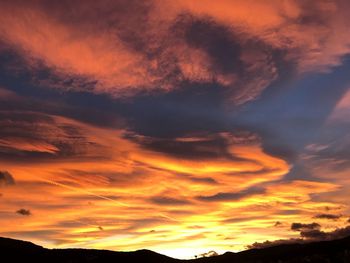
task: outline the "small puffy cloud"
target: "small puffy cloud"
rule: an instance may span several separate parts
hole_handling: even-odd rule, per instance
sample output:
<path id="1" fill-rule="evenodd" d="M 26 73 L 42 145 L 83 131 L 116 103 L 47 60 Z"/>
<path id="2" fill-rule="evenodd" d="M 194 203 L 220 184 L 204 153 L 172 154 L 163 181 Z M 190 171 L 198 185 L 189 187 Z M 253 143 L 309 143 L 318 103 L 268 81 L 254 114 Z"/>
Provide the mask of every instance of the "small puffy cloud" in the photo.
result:
<path id="1" fill-rule="evenodd" d="M 321 226 L 317 223 L 304 224 L 302 223 L 292 223 L 291 228 L 291 230 L 297 231 L 306 230 L 310 230 L 319 229 Z"/>
<path id="2" fill-rule="evenodd" d="M 22 209 L 24 208 L 17 210 L 16 213 L 20 215 L 26 216 L 30 216 L 31 215 L 31 211 L 27 209 Z"/>

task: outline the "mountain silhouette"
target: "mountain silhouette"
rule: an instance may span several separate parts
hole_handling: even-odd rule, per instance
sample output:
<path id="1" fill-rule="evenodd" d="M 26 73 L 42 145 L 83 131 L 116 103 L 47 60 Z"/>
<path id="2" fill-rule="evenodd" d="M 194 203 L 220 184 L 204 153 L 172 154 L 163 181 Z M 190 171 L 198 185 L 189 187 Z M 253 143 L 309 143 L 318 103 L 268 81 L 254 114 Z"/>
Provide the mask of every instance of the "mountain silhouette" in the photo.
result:
<path id="1" fill-rule="evenodd" d="M 9 262 L 15 262 L 56 263 L 114 263 L 125 262 L 129 263 L 134 262 L 156 263 L 160 262 L 169 263 L 182 263 L 186 262 L 191 263 L 305 263 L 350 263 L 350 237 L 329 241 L 324 241 L 302 244 L 292 244 L 278 245 L 273 247 L 258 249 L 252 249 L 236 253 L 230 252 L 217 256 L 187 260 L 182 260 L 176 259 L 159 254 L 149 250 L 140 250 L 132 252 L 117 252 L 106 250 L 84 249 L 47 249 L 30 242 L 0 237 L 0 245 L 1 257 Z"/>

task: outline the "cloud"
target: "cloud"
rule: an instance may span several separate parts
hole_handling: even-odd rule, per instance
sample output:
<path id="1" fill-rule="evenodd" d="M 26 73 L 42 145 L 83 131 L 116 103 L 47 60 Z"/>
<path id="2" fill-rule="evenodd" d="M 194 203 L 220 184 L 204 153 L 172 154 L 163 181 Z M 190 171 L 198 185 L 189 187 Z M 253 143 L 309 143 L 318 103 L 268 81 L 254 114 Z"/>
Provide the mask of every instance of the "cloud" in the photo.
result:
<path id="1" fill-rule="evenodd" d="M 200 5 L 193 1 L 131 1 L 119 0 L 81 3 L 66 1 L 49 5 L 43 1 L 26 1 L 26 3 L 8 2 L 1 3 L 0 38 L 4 45 L 8 46 L 24 58 L 26 66 L 31 69 L 33 77 L 40 85 L 66 90 L 81 90 L 100 94 L 105 93 L 118 98 L 137 94 L 141 92 L 164 92 L 180 88 L 186 88 L 187 83 L 214 84 L 227 88 L 232 103 L 239 105 L 257 98 L 263 90 L 276 80 L 285 65 L 296 66 L 300 72 L 326 70 L 341 63 L 341 58 L 349 52 L 349 37 L 345 33 L 348 25 L 346 17 L 348 6 L 340 2 L 330 2 L 322 1 L 312 4 L 301 1 L 273 1 L 267 4 L 243 1 L 231 2 L 224 0 L 214 4 L 209 1 L 203 1 Z M 44 71 L 48 73 L 46 77 L 39 74 Z M 254 17 L 265 17 L 258 20 Z"/>
<path id="2" fill-rule="evenodd" d="M 304 224 L 302 223 L 292 223 L 291 228 L 291 230 L 297 231 L 304 230 L 312 230 L 319 229 L 321 226 L 317 223 Z"/>
<path id="3" fill-rule="evenodd" d="M 0 186 L 8 186 L 15 185 L 15 181 L 13 176 L 7 171 L 0 171 Z"/>
<path id="4" fill-rule="evenodd" d="M 211 202 L 220 201 L 237 201 L 245 197 L 250 197 L 256 195 L 261 195 L 265 193 L 265 189 L 261 188 L 257 188 L 253 187 L 254 188 L 249 188 L 242 191 L 237 192 L 233 193 L 218 193 L 214 195 L 210 196 L 201 196 L 197 197 L 198 200 L 203 201 Z"/>
<path id="5" fill-rule="evenodd" d="M 149 140 L 158 142 L 164 140 L 159 137 L 147 137 L 119 129 L 99 127 L 61 116 L 25 111 L 8 112 L 2 111 L 3 128 L 0 132 L 2 139 L 8 142 L 6 148 L 2 145 L 0 162 L 12 173 L 16 175 L 16 186 L 4 189 L 1 207 L 5 214 L 0 221 L 21 220 L 5 211 L 16 211 L 18 206 L 30 207 L 35 212 L 35 216 L 28 217 L 19 230 L 6 223 L 0 229 L 0 233 L 26 231 L 30 225 L 35 223 L 34 231 L 51 230 L 59 231 L 48 239 L 53 242 L 60 240 L 59 245 L 86 246 L 88 242 L 95 240 L 115 235 L 124 235 L 122 241 L 125 247 L 132 248 L 131 241 L 141 244 L 147 239 L 145 235 L 153 228 L 159 236 L 164 230 L 166 236 L 155 237 L 154 245 L 160 244 L 157 240 L 168 238 L 177 243 L 174 233 L 178 233 L 182 239 L 188 225 L 193 225 L 194 220 L 200 222 L 215 222 L 208 231 L 214 234 L 214 230 L 222 221 L 232 217 L 232 210 L 224 203 L 233 204 L 230 199 L 216 202 L 200 202 L 195 199 L 199 196 L 214 196 L 220 193 L 233 192 L 238 193 L 256 185 L 281 179 L 289 171 L 289 166 L 285 161 L 264 153 L 257 134 L 228 132 L 199 134 L 180 137 L 169 137 L 165 140 L 167 145 L 181 145 L 172 152 L 171 147 L 149 146 L 145 141 Z M 56 152 L 47 152 L 39 151 L 44 144 L 56 147 Z M 239 213 L 253 204 L 249 201 L 236 208 L 235 213 Z M 30 151 L 19 146 L 19 141 L 33 145 Z M 186 149 L 199 156 L 193 158 L 187 154 Z M 193 231 L 194 236 L 202 235 L 199 229 Z M 247 199 L 255 196 L 248 193 L 245 194 Z M 40 231 L 34 238 L 40 241 Z M 213 215 L 213 211 L 221 211 L 221 214 Z M 42 201 L 42 196 L 48 196 L 44 203 Z M 64 220 L 72 223 L 59 224 Z M 100 231 L 98 226 L 102 226 L 105 231 Z M 215 147 L 217 141 L 221 146 Z M 151 214 L 153 218 L 144 217 Z M 202 219 L 197 219 L 199 213 Z M 231 228 L 235 223 L 229 223 Z M 77 219 L 81 223 L 74 223 Z"/>
<path id="6" fill-rule="evenodd" d="M 308 230 L 302 231 L 300 232 L 300 236 L 305 238 L 312 239 L 322 240 L 326 238 L 327 236 L 328 235 L 324 232 L 317 229 L 313 230 Z"/>
<path id="7" fill-rule="evenodd" d="M 231 90 L 231 101 L 237 104 L 242 104 L 255 98 L 270 84 L 277 79 L 278 75 L 277 59 L 279 51 L 272 48 L 267 48 L 264 43 L 254 39 L 246 39 L 241 34 L 234 32 L 231 27 L 217 23 L 217 21 L 209 17 L 198 17 L 191 15 L 179 15 L 176 19 L 176 26 L 182 28 L 183 33 L 182 37 L 189 46 L 200 50 L 208 56 L 208 61 L 210 71 L 215 73 L 214 77 L 216 77 L 218 83 L 226 87 Z"/>
<path id="8" fill-rule="evenodd" d="M 1 137 L 0 142 L 0 156 L 14 160 L 20 157 L 24 160 L 26 156 L 30 160 L 40 160 L 62 158 L 79 155 L 81 157 L 91 158 L 96 157 L 94 152 L 98 152 L 104 147 L 95 141 L 88 141 L 86 131 L 84 125 L 67 118 L 35 112 L 21 111 L 14 112 L 12 111 L 0 111 L 1 121 L 0 121 L 2 128 L 0 132 Z M 106 158 L 108 155 L 106 151 Z"/>
<path id="9" fill-rule="evenodd" d="M 212 76 L 207 76 L 209 71 L 206 67 L 206 55 L 185 45 L 181 39 L 177 39 L 169 29 L 169 24 L 165 23 L 161 24 L 151 7 L 152 3 L 148 1 L 142 2 L 121 0 L 116 2 L 105 1 L 98 3 L 91 1 L 82 8 L 79 3 L 66 2 L 62 4 L 54 4 L 55 12 L 51 12 L 52 7 L 40 2 L 28 2 L 24 5 L 18 5 L 7 3 L 2 4 L 3 15 L 1 21 L 3 25 L 1 39 L 19 52 L 27 60 L 27 64 L 35 70 L 41 63 L 54 74 L 48 79 L 38 80 L 44 85 L 50 85 L 57 88 L 93 91 L 97 93 L 106 93 L 116 96 L 127 96 L 141 90 L 147 91 L 172 89 L 177 82 L 186 80 L 200 81 L 204 78 L 208 82 Z M 33 27 L 25 28 L 28 21 L 32 23 Z M 13 15 L 22 18 L 13 20 Z"/>
<path id="10" fill-rule="evenodd" d="M 238 248 L 243 248 L 251 239 L 244 239 L 246 233 L 254 233 L 254 240 L 265 236 L 264 229 L 276 231 L 276 236 L 288 225 L 287 220 L 300 220 L 306 216 L 324 213 L 326 206 L 332 208 L 341 206 L 333 202 L 316 201 L 312 198 L 338 189 L 338 185 L 330 183 L 304 180 L 284 181 L 283 176 L 288 173 L 290 166 L 285 160 L 267 154 L 262 147 L 261 140 L 258 134 L 242 131 L 198 132 L 180 136 L 147 136 L 117 128 L 101 127 L 57 115 L 21 111 L 11 112 L 2 112 L 4 128 L 1 132 L 3 139 L 9 141 L 6 152 L 2 149 L 0 162 L 16 176 L 16 186 L 4 189 L 1 222 L 21 219 L 13 213 L 7 215 L 6 211 L 14 211 L 20 206 L 35 209 L 35 216 L 28 216 L 19 229 L 4 223 L 0 229 L 0 233 L 11 232 L 12 237 L 22 237 L 17 232 L 26 231 L 33 223 L 33 238 L 40 241 L 47 237 L 39 231 L 52 230 L 52 235 L 46 239 L 61 247 L 70 246 L 113 248 L 108 238 L 118 238 L 121 249 L 136 249 L 137 245 L 149 243 L 150 230 L 154 229 L 151 248 L 160 248 L 164 239 L 169 243 L 178 245 L 189 236 L 188 227 L 196 224 L 200 228 L 190 229 L 193 239 L 186 241 L 192 244 L 205 237 L 214 249 L 216 244 L 226 244 L 229 250 L 230 240 L 215 235 L 222 231 L 228 231 L 238 239 L 245 240 Z M 53 145 L 58 149 L 55 153 L 31 151 L 18 147 L 17 141 L 28 141 L 32 143 Z M 270 227 L 278 221 L 282 224 L 278 227 Z M 42 196 L 48 197 L 43 204 Z M 11 126 L 13 137 L 9 136 Z"/>
<path id="11" fill-rule="evenodd" d="M 254 249 L 254 248 L 258 249 L 275 246 L 287 244 L 296 244 L 307 243 L 317 241 L 333 240 L 348 237 L 350 234 L 350 226 L 342 228 L 338 228 L 334 230 L 329 232 L 325 232 L 318 229 L 314 229 L 304 230 L 300 232 L 300 234 L 301 238 L 281 239 L 272 241 L 256 242 L 252 244 L 247 246 L 248 249 Z"/>
<path id="12" fill-rule="evenodd" d="M 346 13 L 349 7 L 345 2 L 339 1 L 320 1 L 316 3 L 309 1 L 272 1 L 268 3 L 257 3 L 254 1 L 237 1 L 233 2 L 224 0 L 214 4 L 207 0 L 198 4 L 192 1 L 185 1 L 179 0 L 177 4 L 169 5 L 174 8 L 178 7 L 181 11 L 187 11 L 198 16 L 210 16 L 218 22 L 231 26 L 235 31 L 258 39 L 275 48 L 284 50 L 286 53 L 286 58 L 295 61 L 300 71 L 311 70 L 322 70 L 341 63 L 341 57 L 345 54 L 349 53 L 349 38 L 342 36 L 341 32 L 345 32 L 348 24 Z"/>
<path id="13" fill-rule="evenodd" d="M 173 206 L 184 205 L 188 205 L 192 203 L 186 200 L 169 197 L 159 196 L 157 197 L 153 197 L 149 200 L 153 203 L 159 205 L 163 205 L 170 206 L 175 205 Z"/>
<path id="14" fill-rule="evenodd" d="M 326 82 L 311 89 L 302 87 L 278 93 L 285 81 L 309 71 L 327 71 L 340 64 L 344 55 L 349 53 L 347 27 L 347 7 L 337 2 L 273 1 L 262 4 L 255 1 L 190 1 L 89 1 L 84 3 L 63 1 L 49 3 L 40 1 L 0 2 L 0 53 L 4 75 L 3 82 L 17 93 L 0 87 L 0 166 L 16 175 L 16 185 L 2 188 L 0 235 L 7 232 L 11 237 L 23 236 L 62 247 L 92 247 L 130 250 L 145 246 L 159 251 L 171 246 L 193 248 L 203 243 L 203 251 L 222 249 L 241 249 L 253 240 L 292 238 L 301 234 L 306 241 L 324 236 L 323 232 L 342 226 L 346 217 L 327 221 L 324 229 L 316 225 L 330 217 L 314 218 L 315 222 L 295 223 L 316 215 L 348 215 L 346 188 L 337 179 L 348 180 L 347 173 L 321 167 L 309 178 L 309 170 L 294 163 L 307 156 L 299 156 L 297 147 L 305 143 L 307 152 L 333 168 L 344 168 L 348 155 L 346 139 L 336 144 L 328 142 L 309 142 L 310 137 L 323 122 L 310 120 L 303 103 L 304 91 L 310 96 L 318 93 L 322 114 L 328 112 L 338 90 L 329 102 L 327 90 L 330 84 Z M 20 207 L 29 207 L 35 214 L 24 219 L 13 213 Z M 347 97 L 337 106 L 342 122 L 346 122 Z M 261 96 L 275 99 L 250 104 L 238 111 L 237 107 Z M 8 184 L 8 179 L 0 177 L 0 186 Z M 291 103 L 300 106 L 296 112 L 290 107 Z M 335 133 L 349 131 L 345 125 Z M 293 114 L 300 112 L 304 114 L 302 120 Z M 232 237 L 241 242 L 232 245 Z M 294 131 L 302 125 L 303 133 Z"/>
<path id="15" fill-rule="evenodd" d="M 333 231 L 329 232 L 326 232 L 319 230 L 303 231 L 299 234 L 303 237 L 315 240 L 329 240 L 338 239 L 342 238 L 347 237 L 350 235 L 350 226 L 349 226 L 342 228 L 338 228 Z"/>
<path id="16" fill-rule="evenodd" d="M 31 215 L 31 211 L 27 209 L 22 209 L 24 208 L 17 210 L 16 213 L 24 216 L 30 216 Z"/>
<path id="17" fill-rule="evenodd" d="M 205 134 L 193 138 L 191 137 L 167 138 L 162 138 L 143 136 L 135 136 L 131 134 L 127 137 L 132 139 L 147 149 L 165 154 L 170 156 L 196 160 L 197 159 L 210 159 L 224 157 L 226 156 L 229 157 L 231 156 L 227 148 L 227 139 L 223 136 L 219 134 Z"/>
<path id="18" fill-rule="evenodd" d="M 314 217 L 314 218 L 321 219 L 325 219 L 336 220 L 342 217 L 341 215 L 327 214 L 319 214 L 315 216 Z"/>
<path id="19" fill-rule="evenodd" d="M 118 33 L 113 28 L 121 28 L 123 20 L 128 17 L 122 10 L 129 7 L 133 12 L 141 14 L 147 6 L 143 4 L 132 3 L 127 7 L 125 1 L 119 1 L 117 6 L 113 7 L 106 2 L 102 5 L 94 5 L 91 0 L 89 8 L 76 9 L 74 4 L 67 2 L 60 4 L 55 4 L 55 10 L 50 17 L 46 14 L 51 8 L 43 2 L 36 2 L 30 1 L 23 5 L 5 3 L 1 5 L 4 12 L 1 23 L 5 23 L 2 29 L 2 40 L 19 49 L 19 52 L 23 54 L 29 63 L 35 66 L 35 59 L 40 59 L 47 67 L 56 69 L 55 74 L 70 82 L 75 87 L 93 82 L 103 82 L 102 87 L 114 85 L 125 87 L 132 87 L 145 82 L 139 83 L 147 75 L 144 69 L 136 65 L 142 64 L 142 56 L 129 50 L 118 38 Z M 99 19 L 97 23 L 92 21 L 98 17 L 106 17 L 110 11 L 114 16 L 104 20 Z M 26 24 L 30 20 L 33 26 L 27 29 Z M 12 15 L 21 17 L 21 20 L 13 20 Z M 116 19 L 123 15 L 121 21 Z M 129 76 L 128 71 L 133 72 Z M 40 26 L 45 23 L 45 27 Z M 112 23 L 112 27 L 107 25 Z"/>

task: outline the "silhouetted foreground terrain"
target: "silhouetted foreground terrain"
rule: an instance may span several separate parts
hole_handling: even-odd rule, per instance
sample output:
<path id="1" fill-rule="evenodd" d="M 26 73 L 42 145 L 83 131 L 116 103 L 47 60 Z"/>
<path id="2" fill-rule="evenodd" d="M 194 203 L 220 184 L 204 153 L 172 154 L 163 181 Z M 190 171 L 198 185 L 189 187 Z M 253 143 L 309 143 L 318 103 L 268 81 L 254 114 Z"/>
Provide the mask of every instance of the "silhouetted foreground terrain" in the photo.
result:
<path id="1" fill-rule="evenodd" d="M 0 249 L 1 257 L 7 262 L 32 262 L 39 263 L 43 262 L 56 263 L 64 263 L 97 262 L 101 263 L 108 262 L 114 263 L 123 262 L 166 262 L 213 263 L 224 263 L 228 262 L 237 263 L 286 263 L 313 262 L 321 263 L 325 262 L 338 263 L 350 263 L 350 236 L 343 239 L 310 243 L 306 244 L 296 244 L 280 245 L 273 247 L 261 249 L 254 249 L 236 253 L 228 252 L 219 256 L 189 260 L 181 260 L 175 259 L 147 250 L 141 250 L 133 252 L 116 252 L 105 250 L 75 249 L 46 249 L 29 242 L 5 238 L 0 238 Z"/>

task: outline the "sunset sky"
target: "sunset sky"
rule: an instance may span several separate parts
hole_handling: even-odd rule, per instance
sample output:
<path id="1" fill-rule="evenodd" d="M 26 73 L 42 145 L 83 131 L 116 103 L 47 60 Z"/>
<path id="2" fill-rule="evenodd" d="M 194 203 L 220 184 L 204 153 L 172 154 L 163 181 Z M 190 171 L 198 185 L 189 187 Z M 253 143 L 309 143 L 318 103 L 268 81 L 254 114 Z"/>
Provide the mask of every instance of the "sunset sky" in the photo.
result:
<path id="1" fill-rule="evenodd" d="M 178 258 L 187 258 L 212 250 L 219 253 L 244 250 L 252 243 L 279 240 L 320 240 L 350 230 L 350 5 L 348 1 L 314 0 L 125 0 L 81 1 L 1 0 L 0 5 L 0 236 L 28 240 L 49 248 L 81 247 L 124 251 L 148 249 Z"/>

